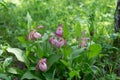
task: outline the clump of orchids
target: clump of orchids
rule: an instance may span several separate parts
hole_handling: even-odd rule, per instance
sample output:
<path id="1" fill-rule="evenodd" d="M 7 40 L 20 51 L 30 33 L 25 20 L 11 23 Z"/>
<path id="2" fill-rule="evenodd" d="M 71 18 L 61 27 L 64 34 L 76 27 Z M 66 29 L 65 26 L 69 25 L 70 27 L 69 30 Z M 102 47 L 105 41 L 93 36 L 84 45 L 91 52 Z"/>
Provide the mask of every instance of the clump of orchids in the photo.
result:
<path id="1" fill-rule="evenodd" d="M 63 25 L 61 23 L 56 30 L 54 34 L 54 36 L 50 37 L 49 42 L 51 44 L 58 48 L 59 48 L 66 44 L 66 41 L 63 37 Z"/>
<path id="2" fill-rule="evenodd" d="M 54 34 L 54 36 L 50 37 L 49 42 L 51 44 L 58 48 L 59 48 L 66 44 L 66 41 L 63 37 L 63 26 L 61 23 L 56 30 Z M 42 37 L 40 33 L 37 32 L 37 29 L 44 28 L 44 26 L 37 26 L 39 27 L 35 27 L 37 28 L 33 30 L 28 34 L 27 39 L 30 40 L 34 40 Z M 36 70 L 40 70 L 44 72 L 47 70 L 47 59 L 45 58 L 43 58 L 39 60 L 36 66 Z"/>

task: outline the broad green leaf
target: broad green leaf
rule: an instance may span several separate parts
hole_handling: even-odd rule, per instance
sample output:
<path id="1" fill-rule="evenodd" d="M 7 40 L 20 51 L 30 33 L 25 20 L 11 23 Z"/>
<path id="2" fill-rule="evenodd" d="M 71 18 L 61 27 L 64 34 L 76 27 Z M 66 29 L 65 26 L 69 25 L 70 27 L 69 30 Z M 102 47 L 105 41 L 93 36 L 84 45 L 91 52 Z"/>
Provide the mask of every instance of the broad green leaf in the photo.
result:
<path id="1" fill-rule="evenodd" d="M 49 56 L 47 61 L 48 63 L 48 67 L 52 66 L 52 64 L 53 64 L 60 59 L 61 55 L 62 54 L 53 54 Z"/>
<path id="2" fill-rule="evenodd" d="M 4 50 L 0 50 L 0 57 L 2 55 L 3 51 Z"/>
<path id="3" fill-rule="evenodd" d="M 20 41 L 20 42 L 25 43 L 26 41 L 24 37 L 22 36 L 20 36 L 16 38 Z"/>
<path id="4" fill-rule="evenodd" d="M 23 75 L 21 79 L 22 80 L 27 79 L 28 80 L 33 79 L 38 80 L 42 80 L 40 78 L 32 74 L 32 73 L 28 71 L 24 74 Z"/>
<path id="5" fill-rule="evenodd" d="M 2 79 L 5 80 L 3 79 L 8 80 L 12 80 L 7 76 L 9 75 L 0 73 L 0 80 Z"/>
<path id="6" fill-rule="evenodd" d="M 19 61 L 23 62 L 27 61 L 25 59 L 25 54 L 24 56 L 23 51 L 17 48 L 9 48 L 11 47 L 7 48 L 7 50 L 9 53 L 13 53 Z"/>
<path id="7" fill-rule="evenodd" d="M 75 75 L 76 76 L 80 79 L 81 78 L 79 74 L 79 70 L 73 70 L 71 71 L 70 71 L 69 75 L 72 79 Z"/>
<path id="8" fill-rule="evenodd" d="M 71 71 L 69 74 L 70 77 L 72 78 L 76 75 L 75 71 Z"/>
<path id="9" fill-rule="evenodd" d="M 14 74 L 22 74 L 23 72 L 23 71 L 17 68 L 11 67 L 7 69 L 7 72 Z"/>
<path id="10" fill-rule="evenodd" d="M 102 48 L 101 47 L 99 44 L 92 44 L 89 48 L 89 52 L 87 54 L 89 59 L 92 58 L 96 57 L 100 52 Z"/>
<path id="11" fill-rule="evenodd" d="M 64 32 L 63 36 L 65 37 L 63 38 L 67 38 L 69 33 L 69 31 L 67 30 L 69 30 L 66 24 L 63 28 Z"/>
<path id="12" fill-rule="evenodd" d="M 47 40 L 48 38 L 48 34 L 46 33 L 42 36 L 42 40 L 43 42 Z"/>
<path id="13" fill-rule="evenodd" d="M 7 57 L 3 63 L 3 68 L 5 68 L 10 65 L 13 59 L 11 58 L 13 57 L 8 57 L 8 59 Z"/>
<path id="14" fill-rule="evenodd" d="M 52 79 L 53 73 L 47 73 L 49 72 L 43 74 L 43 75 L 45 78 L 45 80 L 54 80 Z"/>
<path id="15" fill-rule="evenodd" d="M 74 28 L 75 35 L 78 37 L 80 37 L 81 31 L 81 26 L 77 25 L 75 25 Z"/>
<path id="16" fill-rule="evenodd" d="M 81 53 L 84 52 L 84 48 L 79 48 L 81 49 L 76 49 L 71 53 L 70 57 L 72 60 L 80 56 Z"/>

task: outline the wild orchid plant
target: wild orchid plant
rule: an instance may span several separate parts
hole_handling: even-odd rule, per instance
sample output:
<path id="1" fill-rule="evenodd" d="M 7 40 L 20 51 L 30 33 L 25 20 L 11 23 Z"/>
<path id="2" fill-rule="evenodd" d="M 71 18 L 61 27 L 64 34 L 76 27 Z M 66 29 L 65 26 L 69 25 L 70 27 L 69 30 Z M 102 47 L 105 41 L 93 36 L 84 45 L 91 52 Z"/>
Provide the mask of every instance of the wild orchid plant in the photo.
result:
<path id="1" fill-rule="evenodd" d="M 54 36 L 50 37 L 49 42 L 50 44 L 56 46 L 54 47 L 59 48 L 65 45 L 66 43 L 66 41 L 63 37 L 63 31 L 62 24 L 60 24 L 56 30 L 54 34 Z M 44 28 L 44 26 L 37 26 L 36 29 L 35 29 L 28 34 L 28 40 L 34 40 L 38 39 L 42 37 L 40 33 L 37 32 L 37 29 Z M 44 72 L 47 70 L 47 60 L 48 59 L 44 58 L 40 60 L 39 60 L 36 66 L 36 70 L 40 70 L 39 69 Z"/>
<path id="2" fill-rule="evenodd" d="M 48 46 L 43 46 L 42 44 L 46 43 L 45 42 L 41 42 L 43 37 L 38 31 L 38 29 L 41 29 L 45 27 L 43 26 L 39 26 L 37 27 L 28 34 L 27 39 L 29 40 L 26 49 L 26 55 L 22 53 L 22 50 L 21 50 L 14 48 L 8 48 L 7 51 L 11 53 L 14 53 L 19 61 L 23 62 L 27 66 L 26 70 L 30 72 L 30 71 L 34 70 L 39 76 L 40 72 L 43 72 L 41 76 L 42 76 L 54 70 L 58 70 L 56 71 L 60 73 L 57 73 L 56 76 L 63 74 L 62 76 L 65 76 L 63 75 L 67 74 L 67 78 L 70 77 L 70 79 L 74 79 L 75 76 L 77 78 L 75 79 L 80 79 L 80 73 L 84 73 L 86 68 L 88 68 L 92 66 L 91 63 L 88 63 L 96 56 L 97 56 L 101 49 L 101 46 L 97 44 L 87 46 L 87 45 L 89 38 L 84 36 L 85 32 L 82 35 L 81 39 L 81 43 L 79 43 L 76 45 L 81 47 L 73 48 L 69 46 L 62 47 L 66 44 L 66 40 L 63 37 L 63 26 L 61 25 L 59 25 L 55 32 L 53 36 L 48 37 L 48 39 L 46 40 L 49 45 L 53 45 L 55 47 L 49 47 L 51 51 L 51 54 L 49 53 L 46 54 Z M 34 66 L 34 69 L 32 69 L 30 68 Z M 67 70 L 64 72 L 62 72 L 62 70 Z M 53 75 L 55 75 L 55 73 L 50 73 Z M 61 65 L 59 68 L 56 66 Z M 27 71 L 24 75 L 28 74 Z M 33 45 L 31 47 L 31 41 Z M 19 51 L 16 55 L 16 50 L 17 52 L 19 50 Z M 46 52 L 42 52 L 42 50 L 44 51 Z M 86 66 L 86 64 L 88 65 L 90 66 Z M 55 63 L 56 61 L 57 63 L 57 64 Z M 23 55 L 24 55 L 26 56 L 22 56 Z M 85 56 L 87 57 L 82 57 Z M 81 68 L 84 67 L 83 69 Z M 67 71 L 68 73 L 65 72 Z M 31 74 L 33 73 L 28 73 Z M 18 55 L 19 53 L 19 57 Z M 22 57 L 22 59 L 20 58 Z M 89 72 L 91 72 L 90 70 Z M 61 79 L 63 79 L 62 77 Z M 47 48 L 44 48 L 45 47 Z M 86 48 L 88 49 L 85 49 Z M 38 54 L 35 54 L 36 53 Z M 33 65 L 30 65 L 31 64 Z M 52 68 L 53 67 L 55 68 Z M 38 71 L 39 70 L 41 71 Z M 23 77 L 24 79 L 24 76 Z M 45 77 L 46 79 L 46 76 Z"/>

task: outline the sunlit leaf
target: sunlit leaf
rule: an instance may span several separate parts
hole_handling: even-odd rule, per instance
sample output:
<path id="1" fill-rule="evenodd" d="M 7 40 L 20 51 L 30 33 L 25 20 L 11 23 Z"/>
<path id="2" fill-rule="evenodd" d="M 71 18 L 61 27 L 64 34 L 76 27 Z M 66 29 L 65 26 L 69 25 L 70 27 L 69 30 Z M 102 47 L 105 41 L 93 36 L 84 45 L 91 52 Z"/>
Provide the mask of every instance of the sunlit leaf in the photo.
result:
<path id="1" fill-rule="evenodd" d="M 13 59 L 11 58 L 13 57 L 8 57 L 8 59 L 7 57 L 3 63 L 3 68 L 5 68 L 10 65 Z"/>
<path id="2" fill-rule="evenodd" d="M 2 80 L 6 79 L 4 80 L 12 80 L 7 76 L 9 75 L 0 73 L 0 80 L 2 79 Z"/>
<path id="3" fill-rule="evenodd" d="M 14 74 L 22 74 L 23 73 L 22 70 L 21 70 L 17 68 L 11 67 L 7 69 L 7 72 Z"/>
<path id="4" fill-rule="evenodd" d="M 28 11 L 26 17 L 26 18 L 29 23 L 31 23 L 32 19 Z"/>
<path id="5" fill-rule="evenodd" d="M 96 57 L 100 52 L 102 48 L 101 47 L 99 44 L 93 44 L 89 47 L 89 51 L 88 54 L 87 54 L 89 59 L 92 58 Z"/>
<path id="6" fill-rule="evenodd" d="M 0 55 L 2 55 L 3 51 L 4 50 L 0 50 Z"/>
<path id="7" fill-rule="evenodd" d="M 42 40 L 43 42 L 48 39 L 48 34 L 46 33 L 42 36 Z"/>
<path id="8" fill-rule="evenodd" d="M 27 27 L 29 32 L 31 29 L 31 27 L 32 19 L 28 11 L 26 17 L 27 23 Z"/>
<path id="9" fill-rule="evenodd" d="M 70 71 L 69 75 L 72 79 L 74 76 L 78 76 L 76 77 L 80 78 L 79 71 L 80 70 L 73 70 L 71 71 Z"/>
<path id="10" fill-rule="evenodd" d="M 20 42 L 25 43 L 26 41 L 24 37 L 20 36 L 16 38 L 20 41 Z"/>
<path id="11" fill-rule="evenodd" d="M 24 62 L 26 61 L 25 56 L 23 53 L 23 51 L 17 48 L 9 48 L 11 47 L 7 48 L 7 50 L 9 53 L 13 53 L 19 61 Z"/>
<path id="12" fill-rule="evenodd" d="M 4 2 L 0 2 L 0 6 L 1 4 L 7 11 L 8 9 L 8 8 L 5 3 L 6 2 L 2 3 Z"/>

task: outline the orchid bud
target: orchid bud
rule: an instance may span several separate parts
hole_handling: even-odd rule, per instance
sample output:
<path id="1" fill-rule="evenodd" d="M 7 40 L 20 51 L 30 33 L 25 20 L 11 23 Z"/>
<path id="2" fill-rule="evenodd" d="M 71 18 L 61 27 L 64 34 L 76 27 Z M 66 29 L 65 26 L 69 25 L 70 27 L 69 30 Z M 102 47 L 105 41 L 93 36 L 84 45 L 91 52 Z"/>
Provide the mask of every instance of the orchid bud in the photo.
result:
<path id="1" fill-rule="evenodd" d="M 43 26 L 37 26 L 36 28 L 38 29 L 43 28 L 45 27 Z"/>
<path id="2" fill-rule="evenodd" d="M 82 41 L 80 45 L 82 47 L 86 47 L 87 45 L 88 44 L 84 41 Z"/>
<path id="3" fill-rule="evenodd" d="M 86 37 L 82 38 L 83 39 L 81 40 L 86 42 L 90 39 L 88 38 L 84 38 Z"/>
<path id="4" fill-rule="evenodd" d="M 56 30 L 55 34 L 60 37 L 62 37 L 63 31 L 62 25 L 59 25 L 57 29 Z"/>
<path id="5" fill-rule="evenodd" d="M 87 45 L 87 40 L 88 42 L 89 38 L 84 38 L 86 37 L 82 38 L 82 41 L 80 45 L 82 47 L 86 47 Z"/>

